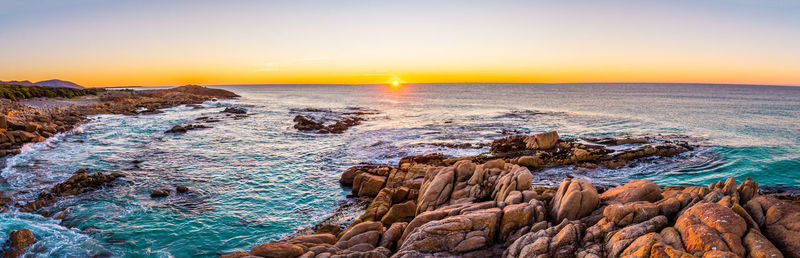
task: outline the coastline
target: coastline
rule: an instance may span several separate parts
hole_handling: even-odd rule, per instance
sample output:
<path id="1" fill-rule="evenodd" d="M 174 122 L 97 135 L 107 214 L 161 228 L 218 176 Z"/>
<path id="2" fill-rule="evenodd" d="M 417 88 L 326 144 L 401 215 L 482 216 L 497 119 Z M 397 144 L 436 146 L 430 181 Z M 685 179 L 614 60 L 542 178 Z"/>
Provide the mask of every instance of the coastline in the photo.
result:
<path id="1" fill-rule="evenodd" d="M 391 252 L 387 253 L 384 249 L 379 250 L 382 240 L 380 240 L 367 251 L 357 252 L 359 250 L 366 250 L 366 246 L 342 248 L 336 247 L 348 231 L 352 231 L 355 226 L 365 223 L 378 222 L 382 224 L 381 235 L 378 239 L 383 239 L 383 234 L 388 232 L 396 222 L 389 225 L 383 224 L 382 220 L 395 205 L 405 204 L 396 210 L 406 209 L 411 210 L 409 201 L 414 201 L 415 211 L 415 216 L 408 215 L 401 219 L 408 224 L 423 213 L 416 214 L 419 199 L 410 197 L 410 190 L 417 186 L 417 198 L 421 189 L 425 185 L 427 172 L 411 179 L 411 189 L 398 191 L 392 189 L 391 198 L 395 198 L 395 193 L 406 197 L 396 197 L 400 201 L 390 200 L 388 206 L 383 203 L 381 207 L 373 207 L 373 204 L 377 205 L 381 203 L 379 197 L 392 177 L 392 171 L 407 169 L 416 166 L 452 168 L 456 170 L 457 164 L 465 164 L 469 162 L 478 166 L 493 162 L 499 158 L 503 159 L 504 164 L 534 169 L 531 173 L 535 173 L 535 168 L 551 166 L 572 166 L 581 168 L 592 169 L 600 167 L 611 169 L 628 166 L 634 166 L 636 159 L 655 156 L 657 157 L 675 155 L 695 147 L 691 144 L 681 141 L 679 136 L 675 138 L 652 136 L 633 138 L 586 138 L 582 139 L 570 138 L 560 138 L 556 135 L 543 134 L 536 136 L 513 136 L 495 140 L 491 145 L 496 155 L 461 157 L 448 157 L 432 155 L 424 156 L 414 156 L 403 158 L 397 166 L 382 166 L 389 171 L 378 171 L 373 168 L 367 167 L 344 173 L 342 179 L 351 183 L 343 183 L 344 186 L 353 188 L 354 197 L 364 200 L 370 204 L 344 204 L 327 219 L 312 228 L 295 232 L 275 242 L 300 246 L 305 255 L 319 243 L 308 246 L 309 240 L 306 236 L 310 233 L 328 234 L 332 235 L 335 242 L 331 243 L 329 236 L 321 236 L 325 242 L 331 246 L 327 253 L 342 255 L 360 254 L 383 255 L 388 256 L 399 253 L 399 248 L 403 246 L 400 241 L 388 243 L 393 248 L 386 248 Z M 107 113 L 131 115 L 158 112 L 158 108 L 164 108 L 176 105 L 195 104 L 190 101 L 199 101 L 199 99 L 187 98 L 188 104 L 182 101 L 166 100 L 148 96 L 141 101 L 117 100 L 107 105 L 92 105 L 88 107 L 81 107 L 77 108 L 86 115 Z M 546 197 L 558 192 L 558 188 L 531 187 L 532 193 L 518 190 L 511 190 L 521 192 L 522 199 L 518 204 L 516 200 L 506 202 L 505 198 L 502 205 L 496 200 L 493 208 L 486 208 L 493 205 L 483 204 L 477 200 L 457 204 L 462 205 L 470 204 L 482 205 L 479 210 L 493 209 L 497 208 L 502 212 L 508 205 L 529 204 L 535 199 L 542 203 L 543 210 L 551 210 L 554 196 Z M 504 250 L 508 250 L 504 243 L 499 247 L 494 243 L 486 249 L 480 249 L 481 254 L 501 255 Z M 713 185 L 705 188 L 710 192 L 704 196 L 700 196 L 698 203 L 705 201 L 709 203 L 716 198 L 716 194 L 707 200 L 707 195 L 718 192 L 720 185 Z M 663 199 L 667 199 L 663 194 L 668 191 L 683 191 L 687 189 L 697 189 L 680 186 L 658 186 Z M 639 148 L 631 148 L 621 152 L 600 148 L 598 145 L 608 146 L 637 145 Z M 456 207 L 455 210 L 449 210 L 446 217 L 424 223 L 439 221 L 453 216 L 466 215 L 463 207 Z M 379 217 L 377 212 L 373 214 L 373 218 L 358 218 L 361 213 L 368 214 L 371 208 L 375 211 L 379 211 L 388 213 Z M 381 187 L 375 188 L 373 180 L 377 177 L 386 177 Z M 600 196 L 608 190 L 603 187 L 592 186 Z M 764 211 L 783 202 L 766 198 L 771 206 Z M 601 208 L 596 208 L 588 215 L 597 217 L 597 213 L 602 213 Z M 546 211 L 543 219 L 536 223 L 546 221 L 551 224 L 556 224 L 556 222 L 548 220 Z M 438 255 L 467 255 L 467 253 L 452 253 L 447 249 L 448 253 Z M 722 192 L 724 196 L 734 197 L 727 190 Z M 359 174 L 362 182 L 358 184 L 354 183 Z M 725 183 L 721 183 L 722 189 L 731 188 Z M 738 202 L 739 206 L 746 207 L 747 202 Z M 503 213 L 497 217 L 498 221 L 503 221 Z M 585 228 L 591 220 L 580 225 Z M 361 220 L 356 223 L 350 223 L 350 220 Z M 396 226 L 393 232 L 402 231 Z M 534 192 L 539 198 L 530 197 Z M 416 253 L 404 253 L 415 257 Z M 366 188 L 361 187 L 365 183 L 370 186 Z M 569 225 L 562 225 L 560 231 Z M 337 226 L 339 230 L 332 227 L 327 225 Z M 326 252 L 314 253 L 315 256 Z M 344 232 L 339 232 L 342 228 L 346 228 Z M 350 241 L 355 235 L 344 241 Z M 430 180 L 434 180 L 437 176 L 433 176 Z M 741 194 L 737 188 L 737 196 Z M 373 223 L 371 227 L 378 227 Z M 548 227 L 560 228 L 552 225 Z M 501 174 L 509 172 L 504 170 Z M 459 180 L 452 179 L 454 183 Z M 484 189 L 480 191 L 491 191 Z M 669 216 L 670 220 L 675 219 Z M 537 224 L 530 224 L 531 227 Z M 452 198 L 452 194 L 447 198 Z M 529 229 L 529 234 L 533 231 Z M 405 227 L 402 232 L 406 231 Z"/>
<path id="2" fill-rule="evenodd" d="M 595 168 L 599 165 L 612 169 L 627 165 L 640 158 L 671 156 L 695 148 L 686 142 L 668 140 L 619 138 L 589 139 L 560 139 L 555 132 L 527 136 L 510 136 L 492 141 L 492 155 L 452 158 L 436 155 L 405 157 L 397 166 L 375 165 L 353 166 L 342 174 L 340 184 L 353 190 L 350 197 L 370 200 L 361 216 L 346 225 L 323 222 L 280 239 L 220 257 L 495 257 L 616 257 L 620 256 L 655 257 L 741 257 L 747 255 L 758 257 L 795 257 L 800 254 L 800 230 L 792 229 L 800 220 L 800 207 L 797 195 L 789 195 L 787 200 L 780 200 L 760 189 L 758 183 L 748 178 L 739 185 L 733 177 L 705 186 L 659 186 L 648 180 L 633 180 L 623 185 L 606 189 L 579 179 L 565 178 L 559 187 L 533 187 L 531 168 L 572 165 L 576 167 Z M 609 146 L 641 144 L 629 150 L 609 152 L 605 147 L 582 145 L 592 143 Z M 341 206 L 333 215 L 343 214 Z"/>
<path id="3" fill-rule="evenodd" d="M 169 89 L 130 91 L 117 90 L 100 92 L 93 96 L 86 96 L 75 99 L 62 99 L 40 98 L 15 101 L 0 99 L 3 103 L 0 113 L 0 157 L 8 157 L 19 154 L 22 147 L 27 144 L 42 142 L 56 134 L 68 132 L 87 121 L 91 115 L 110 114 L 135 115 L 145 115 L 161 112 L 159 109 L 183 105 L 194 105 L 211 100 L 239 97 L 228 91 L 193 85 L 188 85 Z M 43 209 L 55 203 L 58 198 L 95 190 L 102 186 L 110 184 L 117 178 L 125 176 L 119 173 L 105 174 L 101 172 L 89 174 L 83 169 L 75 172 L 72 177 L 39 194 L 35 200 L 25 204 L 14 203 L 14 207 L 24 212 L 37 212 L 47 217 L 55 215 L 51 211 Z M 0 212 L 9 211 L 11 202 L 9 197 L 0 191 Z"/>

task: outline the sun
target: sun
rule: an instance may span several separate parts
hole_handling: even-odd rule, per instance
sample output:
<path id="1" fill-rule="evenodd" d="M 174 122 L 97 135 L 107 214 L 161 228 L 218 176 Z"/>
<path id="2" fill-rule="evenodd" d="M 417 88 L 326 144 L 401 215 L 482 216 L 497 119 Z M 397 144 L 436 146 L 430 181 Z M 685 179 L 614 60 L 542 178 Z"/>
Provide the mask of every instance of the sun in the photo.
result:
<path id="1" fill-rule="evenodd" d="M 400 82 L 398 80 L 394 80 L 392 81 L 390 86 L 395 89 L 398 89 L 400 86 Z"/>

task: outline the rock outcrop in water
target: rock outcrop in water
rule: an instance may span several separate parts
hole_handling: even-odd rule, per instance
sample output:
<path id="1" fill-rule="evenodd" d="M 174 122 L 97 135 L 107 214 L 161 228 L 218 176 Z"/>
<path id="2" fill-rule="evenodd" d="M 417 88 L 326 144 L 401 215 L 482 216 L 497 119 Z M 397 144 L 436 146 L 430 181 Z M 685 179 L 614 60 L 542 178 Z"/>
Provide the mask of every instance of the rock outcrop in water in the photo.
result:
<path id="1" fill-rule="evenodd" d="M 361 216 L 336 235 L 307 235 L 260 245 L 247 252 L 240 252 L 222 257 L 243 257 L 249 255 L 263 257 L 742 257 L 800 257 L 800 207 L 759 193 L 757 183 L 749 179 L 738 185 L 734 178 L 707 186 L 659 186 L 647 180 L 634 180 L 624 185 L 601 191 L 588 182 L 571 178 L 564 179 L 558 188 L 532 187 L 531 163 L 519 163 L 520 157 L 533 156 L 541 159 L 532 167 L 585 162 L 596 164 L 611 160 L 629 161 L 638 157 L 671 155 L 692 147 L 681 143 L 660 143 L 621 153 L 568 140 L 551 140 L 550 135 L 505 138 L 494 143 L 495 156 L 451 159 L 440 156 L 420 156 L 403 158 L 397 166 L 375 165 L 358 165 L 343 173 L 340 182 L 352 189 L 353 195 L 372 200 Z"/>
<path id="2" fill-rule="evenodd" d="M 351 127 L 356 126 L 367 120 L 366 116 L 380 114 L 376 111 L 357 107 L 350 107 L 342 111 L 334 111 L 326 109 L 308 108 L 300 110 L 292 110 L 301 114 L 296 115 L 293 119 L 295 123 L 294 128 L 303 131 L 308 131 L 323 134 L 340 134 Z"/>
<path id="3" fill-rule="evenodd" d="M 340 134 L 349 128 L 360 124 L 366 119 L 357 116 L 351 117 L 347 117 L 337 121 L 332 124 L 325 125 L 323 122 L 315 121 L 309 118 L 302 115 L 298 115 L 292 120 L 296 123 L 293 128 L 303 131 L 314 131 L 321 134 L 331 133 L 336 134 Z"/>
<path id="4" fill-rule="evenodd" d="M 36 243 L 35 237 L 32 231 L 28 229 L 22 229 L 20 230 L 12 231 L 9 235 L 8 239 L 0 252 L 3 258 L 14 258 L 19 257 L 24 253 L 27 248 Z"/>
<path id="5" fill-rule="evenodd" d="M 16 204 L 20 211 L 27 212 L 33 212 L 56 203 L 59 197 L 65 197 L 98 190 L 99 189 L 104 186 L 109 185 L 119 177 L 124 177 L 124 175 L 120 173 L 110 173 L 110 174 L 99 172 L 89 175 L 86 169 L 79 169 L 70 178 L 63 182 L 56 185 L 47 191 L 41 192 L 34 201 L 32 201 L 23 205 Z"/>

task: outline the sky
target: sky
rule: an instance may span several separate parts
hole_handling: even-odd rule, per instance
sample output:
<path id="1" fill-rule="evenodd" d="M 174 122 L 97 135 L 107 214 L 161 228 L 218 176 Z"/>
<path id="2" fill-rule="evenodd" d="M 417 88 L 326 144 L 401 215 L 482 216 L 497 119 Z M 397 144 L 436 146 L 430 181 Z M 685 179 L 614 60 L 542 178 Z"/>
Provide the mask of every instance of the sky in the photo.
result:
<path id="1" fill-rule="evenodd" d="M 569 83 L 574 82 L 672 82 L 800 85 L 800 1 L 783 0 L 563 1 L 273 1 L 237 0 L 219 1 L 0 0 L 0 80 L 44 80 L 57 78 L 88 86 L 150 86 L 196 84 L 256 84 L 283 83 L 378 84 L 397 80 L 402 83 L 497 82 Z"/>

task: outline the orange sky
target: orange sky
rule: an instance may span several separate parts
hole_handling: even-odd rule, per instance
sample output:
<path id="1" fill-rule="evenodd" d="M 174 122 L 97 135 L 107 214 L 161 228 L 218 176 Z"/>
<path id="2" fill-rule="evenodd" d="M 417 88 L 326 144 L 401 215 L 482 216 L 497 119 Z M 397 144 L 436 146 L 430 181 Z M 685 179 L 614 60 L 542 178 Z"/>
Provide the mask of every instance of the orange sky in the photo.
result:
<path id="1" fill-rule="evenodd" d="M 173 1 L 166 3 L 155 1 L 110 1 L 98 0 L 58 1 L 36 0 L 0 3 L 0 80 L 43 80 L 57 78 L 88 86 L 293 83 L 385 83 L 397 80 L 407 83 L 445 82 L 683 82 L 800 85 L 800 10 L 800 5 L 790 1 L 675 1 L 667 3 L 642 3 L 638 1 L 583 2 L 579 1 L 435 1 L 405 1 L 401 3 L 362 1 Z"/>

